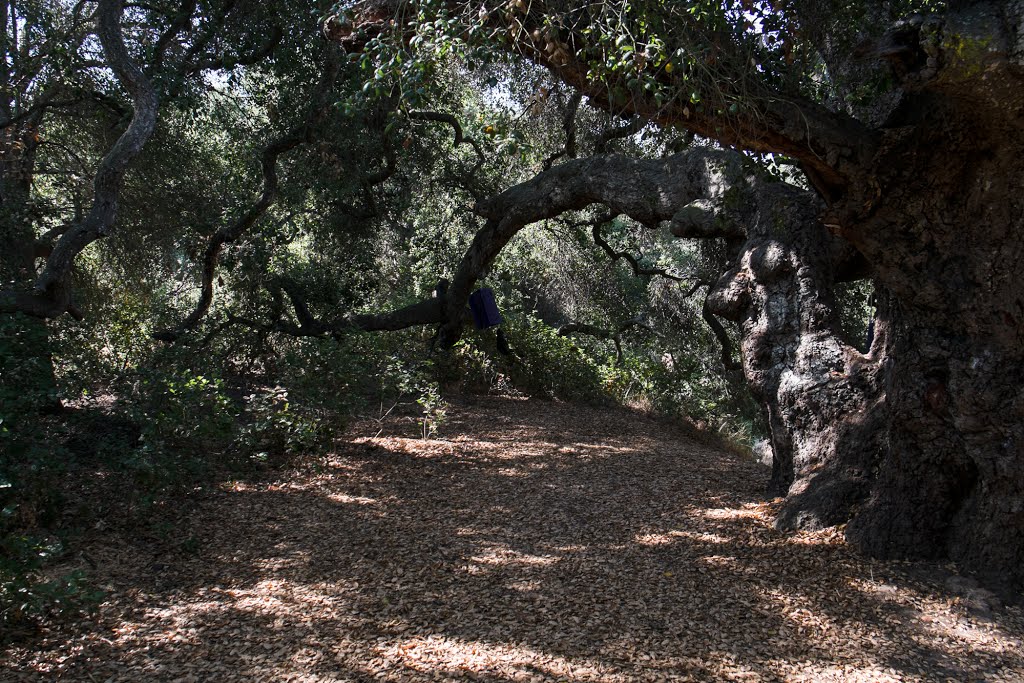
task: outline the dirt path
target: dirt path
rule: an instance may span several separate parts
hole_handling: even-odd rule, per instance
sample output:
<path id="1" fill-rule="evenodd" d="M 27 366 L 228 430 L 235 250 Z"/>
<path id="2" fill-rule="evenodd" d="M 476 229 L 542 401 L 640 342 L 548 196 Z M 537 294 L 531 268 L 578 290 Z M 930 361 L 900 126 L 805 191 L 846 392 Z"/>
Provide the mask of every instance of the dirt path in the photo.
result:
<path id="1" fill-rule="evenodd" d="M 457 406 L 443 432 L 451 440 L 412 439 L 416 427 L 396 424 L 378 438 L 373 424 L 362 425 L 333 457 L 273 484 L 224 483 L 184 516 L 176 533 L 187 542 L 175 553 L 130 544 L 115 531 L 98 537 L 88 551 L 99 567 L 91 574 L 111 592 L 92 624 L 48 633 L 0 653 L 0 680 L 151 681 L 635 681 L 1024 681 L 1024 617 L 1019 607 L 1001 607 L 963 578 L 925 579 L 918 567 L 861 560 L 845 547 L 838 532 L 785 535 L 771 529 L 771 505 L 759 495 L 766 474 L 755 463 L 694 443 L 673 428 L 631 412 L 492 398 Z"/>

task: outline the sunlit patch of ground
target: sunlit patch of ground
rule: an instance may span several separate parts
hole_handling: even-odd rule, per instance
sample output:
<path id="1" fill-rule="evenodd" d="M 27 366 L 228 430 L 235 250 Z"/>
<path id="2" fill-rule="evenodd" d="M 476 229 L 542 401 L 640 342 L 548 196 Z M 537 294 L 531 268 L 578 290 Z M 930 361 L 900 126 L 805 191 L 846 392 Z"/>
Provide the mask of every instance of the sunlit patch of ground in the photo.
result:
<path id="1" fill-rule="evenodd" d="M 681 431 L 635 412 L 493 398 L 457 405 L 441 439 L 422 440 L 409 423 L 370 421 L 321 461 L 272 482 L 227 481 L 181 513 L 174 535 L 195 540 L 186 554 L 178 543 L 145 541 L 114 528 L 98 530 L 85 549 L 98 568 L 89 573 L 110 592 L 98 615 L 86 624 L 56 627 L 0 651 L 1 681 L 446 681 L 1024 681 L 1024 615 L 947 570 L 865 560 L 846 548 L 839 529 L 785 535 L 772 528 L 773 503 L 760 495 L 767 473 L 756 463 L 688 440 Z"/>

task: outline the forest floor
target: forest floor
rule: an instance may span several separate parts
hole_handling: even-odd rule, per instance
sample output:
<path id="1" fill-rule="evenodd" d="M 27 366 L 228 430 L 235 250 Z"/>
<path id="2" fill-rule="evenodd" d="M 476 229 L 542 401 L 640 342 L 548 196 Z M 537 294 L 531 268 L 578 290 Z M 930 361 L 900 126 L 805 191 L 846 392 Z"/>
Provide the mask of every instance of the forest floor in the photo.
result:
<path id="1" fill-rule="evenodd" d="M 771 525 L 774 502 L 762 497 L 766 469 L 749 459 L 694 441 L 679 428 L 633 411 L 491 397 L 456 403 L 437 440 L 419 439 L 416 424 L 398 419 L 357 424 L 334 453 L 268 480 L 230 481 L 197 495 L 170 518 L 176 542 L 147 540 L 114 525 L 91 532 L 84 545 L 90 577 L 108 592 L 96 615 L 84 622 L 48 626 L 27 640 L 0 646 L 0 681 L 449 681 L 1024 681 L 1024 615 L 945 567 L 871 561 L 857 556 L 843 543 L 841 531 L 780 534 Z"/>

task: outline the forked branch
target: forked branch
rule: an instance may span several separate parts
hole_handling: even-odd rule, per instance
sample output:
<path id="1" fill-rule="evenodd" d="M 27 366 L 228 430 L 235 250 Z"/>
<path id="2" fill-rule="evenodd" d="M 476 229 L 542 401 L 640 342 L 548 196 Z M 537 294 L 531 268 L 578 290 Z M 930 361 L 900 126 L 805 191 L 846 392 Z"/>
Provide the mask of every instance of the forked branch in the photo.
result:
<path id="1" fill-rule="evenodd" d="M 252 206 L 235 221 L 217 230 L 210 239 L 204 253 L 200 297 L 193 311 L 175 328 L 158 331 L 152 336 L 162 341 L 175 341 L 186 331 L 193 329 L 209 311 L 213 300 L 216 269 L 224 246 L 234 242 L 257 223 L 276 200 L 279 190 L 279 178 L 277 172 L 277 161 L 280 156 L 310 141 L 326 114 L 329 104 L 327 96 L 336 80 L 339 70 L 340 62 L 335 52 L 329 51 L 323 73 L 314 93 L 315 105 L 306 120 L 267 145 L 263 150 L 261 157 L 263 184 L 261 193 Z"/>
<path id="2" fill-rule="evenodd" d="M 49 255 L 44 269 L 37 279 L 33 293 L 5 291 L 0 293 L 0 312 L 19 312 L 41 317 L 56 317 L 67 311 L 71 301 L 69 278 L 72 266 L 79 253 L 94 241 L 110 234 L 115 224 L 119 196 L 128 167 L 141 151 L 154 130 L 158 111 L 158 98 L 151 84 L 129 54 L 124 42 L 120 22 L 123 9 L 122 0 L 99 0 L 96 16 L 98 36 L 106 57 L 106 62 L 132 99 L 133 115 L 130 123 L 101 161 L 94 177 L 94 190 L 92 206 L 85 218 L 62 235 Z"/>

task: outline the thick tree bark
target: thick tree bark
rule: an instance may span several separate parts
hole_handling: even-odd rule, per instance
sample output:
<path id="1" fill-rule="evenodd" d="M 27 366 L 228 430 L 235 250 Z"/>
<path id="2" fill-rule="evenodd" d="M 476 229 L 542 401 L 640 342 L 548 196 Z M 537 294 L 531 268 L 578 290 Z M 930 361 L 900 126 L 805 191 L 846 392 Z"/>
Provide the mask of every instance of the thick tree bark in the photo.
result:
<path id="1" fill-rule="evenodd" d="M 1024 281 L 1018 270 L 1024 259 L 1024 199 L 1019 191 L 1024 164 L 1024 78 L 988 22 L 1002 19 L 977 10 L 942 28 L 948 40 L 960 40 L 966 61 L 949 63 L 943 74 L 906 98 L 891 120 L 887 143 L 872 166 L 878 171 L 865 181 L 877 189 L 868 217 L 839 225 L 843 235 L 858 246 L 897 301 L 890 313 L 893 341 L 887 401 L 890 413 L 889 444 L 870 503 L 850 524 L 849 537 L 872 554 L 886 556 L 948 557 L 1019 590 L 1024 588 L 1024 408 Z"/>
<path id="2" fill-rule="evenodd" d="M 884 413 L 880 358 L 885 336 L 880 333 L 874 351 L 865 356 L 843 342 L 833 295 L 836 274 L 857 255 L 828 234 L 818 219 L 820 205 L 805 193 L 783 184 L 771 184 L 759 191 L 757 202 L 744 218 L 747 238 L 736 257 L 733 268 L 722 277 L 707 298 L 710 311 L 740 323 L 743 368 L 747 381 L 765 411 L 773 457 L 770 494 L 788 497 L 776 524 L 782 528 L 818 528 L 846 522 L 853 507 L 868 497 L 874 465 L 879 456 Z"/>

